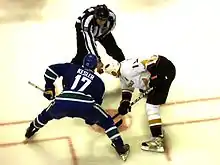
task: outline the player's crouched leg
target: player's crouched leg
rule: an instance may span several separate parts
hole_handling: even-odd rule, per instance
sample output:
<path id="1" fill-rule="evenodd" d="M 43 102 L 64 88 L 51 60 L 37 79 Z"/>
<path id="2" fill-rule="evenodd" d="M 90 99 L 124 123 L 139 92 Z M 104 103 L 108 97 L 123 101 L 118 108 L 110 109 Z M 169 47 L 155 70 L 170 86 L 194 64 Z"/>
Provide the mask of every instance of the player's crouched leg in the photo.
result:
<path id="1" fill-rule="evenodd" d="M 97 104 L 96 104 L 93 106 L 96 112 L 98 120 L 98 122 L 97 124 L 102 127 L 105 131 L 106 134 L 112 142 L 112 146 L 114 147 L 116 151 L 124 161 L 126 160 L 129 154 L 130 150 L 130 146 L 128 144 L 124 144 L 124 143 L 121 137 L 117 127 L 116 127 L 112 118 Z"/>
<path id="2" fill-rule="evenodd" d="M 60 106 L 57 106 L 55 103 L 55 101 L 52 101 L 47 108 L 46 108 L 31 122 L 29 127 L 27 129 L 25 136 L 27 139 L 31 138 L 37 131 L 45 125 L 51 120 L 55 118 L 57 118 L 50 112 L 54 111 L 54 112 L 59 109 L 60 109 Z"/>

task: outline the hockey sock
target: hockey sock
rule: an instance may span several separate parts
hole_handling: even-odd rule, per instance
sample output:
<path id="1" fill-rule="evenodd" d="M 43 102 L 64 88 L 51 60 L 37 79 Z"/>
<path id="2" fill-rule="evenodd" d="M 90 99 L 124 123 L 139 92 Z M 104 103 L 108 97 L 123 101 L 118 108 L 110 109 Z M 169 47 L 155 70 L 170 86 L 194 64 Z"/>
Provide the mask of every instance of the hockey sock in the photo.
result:
<path id="1" fill-rule="evenodd" d="M 124 146 L 123 141 L 120 135 L 116 126 L 113 126 L 111 127 L 106 130 L 105 131 L 105 132 L 107 135 L 112 141 L 115 145 L 116 146 L 123 146 L 123 144 Z"/>
<path id="2" fill-rule="evenodd" d="M 156 125 L 158 126 L 150 126 L 151 133 L 153 137 L 158 137 L 162 135 L 162 126 L 160 125 Z"/>
<path id="3" fill-rule="evenodd" d="M 148 119 L 149 125 L 151 132 L 151 133 L 153 137 L 157 137 L 162 135 L 162 124 L 161 117 L 159 111 L 159 105 L 155 105 L 149 104 L 147 102 L 146 106 Z"/>
<path id="4" fill-rule="evenodd" d="M 31 124 L 31 126 L 32 126 L 37 129 L 40 129 L 41 128 L 51 120 L 52 120 L 52 119 L 46 110 L 48 109 L 44 109 L 41 114 L 38 115 Z"/>

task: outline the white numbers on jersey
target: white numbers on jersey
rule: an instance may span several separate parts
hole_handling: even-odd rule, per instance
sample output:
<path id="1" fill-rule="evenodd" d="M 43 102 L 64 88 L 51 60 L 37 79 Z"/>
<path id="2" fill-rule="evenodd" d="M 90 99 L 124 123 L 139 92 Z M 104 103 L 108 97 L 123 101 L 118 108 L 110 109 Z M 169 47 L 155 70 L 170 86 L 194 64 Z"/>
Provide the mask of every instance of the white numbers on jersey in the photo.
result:
<path id="1" fill-rule="evenodd" d="M 132 63 L 134 64 L 138 63 L 138 59 L 137 59 Z"/>
<path id="2" fill-rule="evenodd" d="M 92 81 L 86 77 L 78 74 L 75 78 L 75 80 L 71 88 L 73 90 L 76 88 L 79 82 L 80 81 L 84 82 L 84 83 L 78 91 L 82 92 L 89 86 Z"/>
<path id="3" fill-rule="evenodd" d="M 139 66 L 138 61 L 138 59 L 136 59 L 133 64 L 132 67 L 133 68 L 135 68 Z"/>

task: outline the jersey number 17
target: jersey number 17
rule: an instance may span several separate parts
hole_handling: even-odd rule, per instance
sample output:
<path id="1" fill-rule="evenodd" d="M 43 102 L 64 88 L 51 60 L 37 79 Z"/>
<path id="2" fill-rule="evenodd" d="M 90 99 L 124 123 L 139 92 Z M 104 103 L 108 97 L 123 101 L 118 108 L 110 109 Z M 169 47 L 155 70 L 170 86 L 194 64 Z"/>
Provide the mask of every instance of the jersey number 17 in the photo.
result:
<path id="1" fill-rule="evenodd" d="M 72 87 L 70 88 L 73 90 L 77 87 L 79 82 L 83 82 L 83 84 L 79 89 L 78 91 L 81 92 L 83 92 L 89 85 L 92 81 L 86 77 L 78 74 L 75 78 L 75 82 L 74 80 Z"/>

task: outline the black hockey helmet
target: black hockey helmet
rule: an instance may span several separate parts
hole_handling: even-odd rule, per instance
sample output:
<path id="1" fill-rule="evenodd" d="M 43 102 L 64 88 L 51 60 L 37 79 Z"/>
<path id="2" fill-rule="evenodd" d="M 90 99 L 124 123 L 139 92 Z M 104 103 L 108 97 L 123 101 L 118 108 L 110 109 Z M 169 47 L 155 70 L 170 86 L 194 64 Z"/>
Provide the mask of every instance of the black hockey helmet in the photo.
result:
<path id="1" fill-rule="evenodd" d="M 105 4 L 101 5 L 98 5 L 95 7 L 94 16 L 96 19 L 105 20 L 109 17 L 109 10 Z"/>

